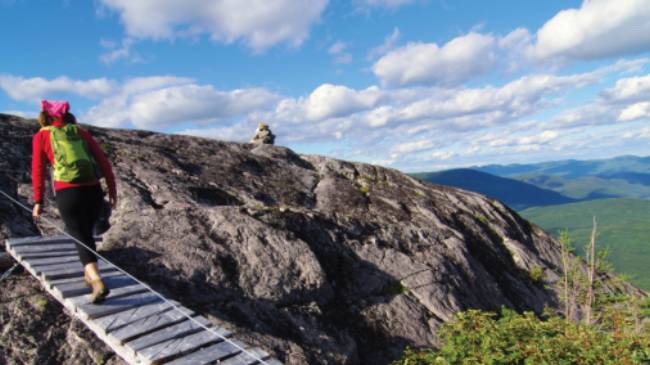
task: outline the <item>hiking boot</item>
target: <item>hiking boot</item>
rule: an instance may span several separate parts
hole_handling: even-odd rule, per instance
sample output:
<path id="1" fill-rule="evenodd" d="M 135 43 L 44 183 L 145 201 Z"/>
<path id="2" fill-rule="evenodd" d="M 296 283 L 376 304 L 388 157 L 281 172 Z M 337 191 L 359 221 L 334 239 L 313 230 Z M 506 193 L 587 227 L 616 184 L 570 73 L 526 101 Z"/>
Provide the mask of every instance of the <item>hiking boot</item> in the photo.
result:
<path id="1" fill-rule="evenodd" d="M 97 304 L 103 302 L 111 291 L 106 287 L 104 283 L 101 279 L 97 279 L 89 282 L 92 289 L 92 292 L 90 298 L 90 302 L 93 304 Z"/>

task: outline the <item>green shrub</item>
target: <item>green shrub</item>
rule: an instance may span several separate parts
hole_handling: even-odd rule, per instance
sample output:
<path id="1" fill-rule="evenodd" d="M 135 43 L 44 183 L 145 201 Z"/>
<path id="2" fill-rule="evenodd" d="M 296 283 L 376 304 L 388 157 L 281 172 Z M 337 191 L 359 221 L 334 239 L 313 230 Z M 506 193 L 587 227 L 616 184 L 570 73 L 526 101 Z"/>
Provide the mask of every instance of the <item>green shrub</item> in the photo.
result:
<path id="1" fill-rule="evenodd" d="M 114 148 L 111 144 L 107 143 L 101 143 L 100 146 L 104 153 L 109 154 L 113 151 L 114 151 Z"/>
<path id="2" fill-rule="evenodd" d="M 369 186 L 365 185 L 360 185 L 358 188 L 358 189 L 362 194 L 366 194 L 369 193 L 370 189 Z"/>
<path id="3" fill-rule="evenodd" d="M 400 281 L 395 281 L 383 287 L 382 292 L 384 295 L 388 295 L 393 296 L 407 293 L 408 292 L 408 288 L 403 285 Z"/>
<path id="4" fill-rule="evenodd" d="M 508 309 L 503 309 L 498 317 L 495 313 L 474 310 L 458 313 L 454 320 L 442 326 L 439 332 L 443 345 L 439 350 L 412 351 L 408 348 L 402 359 L 395 361 L 393 365 L 489 364 L 497 365 L 516 364 L 602 364 L 607 365 L 630 364 L 642 364 L 650 361 L 650 334 L 619 328 L 615 331 L 605 331 L 595 326 L 587 326 L 569 321 L 554 315 L 543 321 L 530 312 L 520 314 Z"/>
<path id="5" fill-rule="evenodd" d="M 539 284 L 543 283 L 544 277 L 544 267 L 535 266 L 533 267 L 532 267 L 529 273 L 529 276 L 531 280 L 535 283 Z"/>
<path id="6" fill-rule="evenodd" d="M 44 311 L 47 306 L 49 302 L 49 300 L 45 297 L 39 296 L 34 300 L 33 304 L 36 309 L 41 312 Z"/>

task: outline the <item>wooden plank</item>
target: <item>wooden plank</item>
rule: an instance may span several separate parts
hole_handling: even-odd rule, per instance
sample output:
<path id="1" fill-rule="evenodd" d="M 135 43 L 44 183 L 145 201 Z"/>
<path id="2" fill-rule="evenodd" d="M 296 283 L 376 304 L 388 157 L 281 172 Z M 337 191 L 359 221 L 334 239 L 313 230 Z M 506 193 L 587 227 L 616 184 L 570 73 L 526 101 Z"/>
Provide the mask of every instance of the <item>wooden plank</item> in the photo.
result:
<path id="1" fill-rule="evenodd" d="M 112 294 L 103 302 L 100 304 L 85 303 L 77 306 L 78 312 L 86 318 L 93 319 L 121 312 L 139 306 L 151 303 L 160 299 L 150 292 L 142 292 L 126 296 L 113 297 Z"/>
<path id="2" fill-rule="evenodd" d="M 54 290 L 60 293 L 63 298 L 68 298 L 86 294 L 90 294 L 91 290 L 83 280 L 80 280 L 54 285 Z M 116 275 L 110 275 L 102 278 L 106 286 L 113 292 L 118 288 L 136 284 L 136 282 L 131 278 L 119 272 L 115 271 Z"/>
<path id="3" fill-rule="evenodd" d="M 84 282 L 83 275 L 79 275 L 81 276 L 72 277 L 68 278 L 54 279 L 47 282 L 50 286 L 56 286 L 64 284 L 73 283 L 82 283 Z M 109 271 L 111 272 L 102 273 L 102 278 L 119 275 L 124 275 L 122 272 L 118 271 Z"/>
<path id="4" fill-rule="evenodd" d="M 128 363 L 134 365 L 138 363 L 136 358 L 132 356 L 132 352 L 127 350 L 122 346 L 117 346 L 110 338 L 94 328 L 92 321 L 87 320 L 81 316 L 76 314 L 76 309 L 67 301 L 58 295 L 44 279 L 32 272 L 27 262 L 23 260 L 19 260 L 26 270 L 31 274 L 43 285 L 44 289 L 64 306 L 71 317 L 76 317 L 90 329 L 117 354 Z M 19 259 L 15 252 L 9 251 L 14 258 Z"/>
<path id="5" fill-rule="evenodd" d="M 185 355 L 170 362 L 166 363 L 166 365 L 206 365 L 235 355 L 241 352 L 241 349 L 232 344 L 233 342 L 243 348 L 246 348 L 246 345 L 236 340 L 231 339 L 228 342 L 224 341 L 218 343 L 202 349 L 193 353 Z"/>
<path id="6" fill-rule="evenodd" d="M 136 353 L 146 348 L 168 340 L 189 335 L 203 330 L 203 328 L 193 321 L 187 320 L 176 324 L 153 332 L 125 343 L 126 346 L 132 349 Z M 206 326 L 209 326 L 213 324 L 203 316 L 198 316 L 193 319 Z"/>
<path id="7" fill-rule="evenodd" d="M 27 245 L 23 246 L 13 247 L 12 248 L 17 254 L 22 255 L 30 253 L 40 253 L 57 252 L 75 250 L 75 245 L 71 242 L 66 243 L 62 243 L 49 245 Z"/>
<path id="8" fill-rule="evenodd" d="M 77 259 L 76 261 L 67 262 L 47 265 L 41 265 L 35 266 L 30 264 L 34 270 L 37 274 L 58 272 L 59 271 L 64 271 L 70 269 L 83 270 L 83 266 L 81 262 Z M 99 270 L 114 266 L 108 263 L 103 260 L 98 260 L 97 263 Z"/>
<path id="9" fill-rule="evenodd" d="M 132 309 L 111 315 L 98 318 L 94 320 L 95 324 L 107 333 L 111 333 L 146 318 L 154 316 L 172 309 L 173 308 L 169 303 L 159 300 L 148 304 L 132 308 Z"/>
<path id="10" fill-rule="evenodd" d="M 88 303 L 88 298 L 83 295 L 90 292 L 83 281 L 83 269 L 79 263 L 74 245 L 68 241 L 58 243 L 54 237 L 21 239 L 13 246 L 7 241 L 7 250 L 28 272 L 36 277 L 46 290 L 66 307 L 71 315 L 78 318 L 121 357 L 130 364 L 154 364 L 171 362 L 177 364 L 205 364 L 221 360 L 230 365 L 252 364 L 256 362 L 249 356 L 241 353 L 241 349 L 222 338 L 232 334 L 223 328 L 215 327 L 204 317 L 196 317 L 203 326 L 215 328 L 216 334 L 189 320 L 185 315 L 195 315 L 190 309 L 180 306 L 178 310 L 136 281 L 100 260 L 100 271 L 111 293 L 103 303 L 96 305 Z M 276 360 L 268 359 L 268 354 L 256 348 L 260 356 L 266 356 L 263 361 L 273 365 L 281 364 Z M 246 349 L 246 345 L 233 339 L 240 346 Z"/>
<path id="11" fill-rule="evenodd" d="M 223 340 L 224 337 L 232 336 L 232 333 L 222 328 L 213 328 L 219 335 L 206 330 L 201 331 L 191 335 L 162 342 L 144 349 L 138 352 L 138 357 L 142 358 L 143 362 L 150 361 L 155 364 L 160 363 L 172 358 L 181 356 L 203 347 Z"/>
<path id="12" fill-rule="evenodd" d="M 59 243 L 70 242 L 73 240 L 66 236 L 39 237 L 37 236 L 33 238 L 26 237 L 28 238 L 15 240 L 11 239 L 9 240 L 9 244 L 13 247 L 33 245 L 50 245 Z"/>
<path id="13" fill-rule="evenodd" d="M 224 360 L 219 363 L 221 365 L 245 365 L 262 364 L 252 356 L 248 354 L 251 353 L 258 358 L 264 361 L 269 357 L 268 353 L 258 348 L 250 348 L 245 350 L 247 352 L 242 352 L 233 357 Z"/>
<path id="14" fill-rule="evenodd" d="M 48 271 L 37 274 L 43 277 L 47 281 L 57 279 L 73 277 L 79 276 L 83 276 L 84 272 L 82 267 L 80 265 L 77 267 L 73 267 L 52 271 Z M 116 271 L 118 270 L 114 267 L 106 265 L 106 266 L 99 265 L 99 271 L 101 276 L 108 272 Z"/>
<path id="15" fill-rule="evenodd" d="M 186 315 L 191 316 L 195 314 L 189 308 L 181 307 L 178 309 L 172 309 L 149 316 L 140 319 L 131 323 L 127 326 L 121 328 L 110 333 L 111 336 L 121 343 L 127 342 L 150 333 L 181 322 L 187 319 Z"/>
<path id="16" fill-rule="evenodd" d="M 133 295 L 134 294 L 142 293 L 147 291 L 146 287 L 137 283 L 135 284 L 120 288 L 116 288 L 115 290 L 111 290 L 111 293 L 109 294 L 109 298 L 114 298 Z M 79 297 L 74 297 L 72 298 L 68 298 L 67 301 L 75 306 L 80 306 L 84 304 L 88 304 L 86 299 Z"/>
<path id="17" fill-rule="evenodd" d="M 48 265 L 73 262 L 79 262 L 79 258 L 75 251 L 75 255 L 64 256 L 60 256 L 41 258 L 30 259 L 29 262 L 30 266 L 34 267 Z"/>
<path id="18" fill-rule="evenodd" d="M 55 236 L 37 236 L 18 238 L 11 238 L 6 241 L 8 245 L 13 247 L 29 245 L 53 244 L 65 242 L 73 242 L 73 239 L 67 236 L 63 235 L 59 235 Z M 94 236 L 95 242 L 102 242 L 102 236 Z"/>
<path id="19" fill-rule="evenodd" d="M 16 238 L 11 238 L 7 240 L 7 244 L 13 247 L 22 245 L 26 245 L 36 243 L 45 243 L 61 241 L 65 240 L 68 241 L 71 239 L 66 236 L 62 235 L 58 235 L 56 236 L 36 236 Z"/>
<path id="20" fill-rule="evenodd" d="M 14 237 L 6 239 L 5 241 L 7 246 L 11 245 L 18 244 L 25 242 L 30 242 L 34 240 L 36 240 L 44 236 L 27 236 L 25 237 Z"/>
<path id="21" fill-rule="evenodd" d="M 72 249 L 66 251 L 48 252 L 31 252 L 19 254 L 14 252 L 15 256 L 26 260 L 31 259 L 46 258 L 55 257 L 70 256 L 74 256 L 72 255 L 79 257 L 76 249 L 72 248 Z"/>

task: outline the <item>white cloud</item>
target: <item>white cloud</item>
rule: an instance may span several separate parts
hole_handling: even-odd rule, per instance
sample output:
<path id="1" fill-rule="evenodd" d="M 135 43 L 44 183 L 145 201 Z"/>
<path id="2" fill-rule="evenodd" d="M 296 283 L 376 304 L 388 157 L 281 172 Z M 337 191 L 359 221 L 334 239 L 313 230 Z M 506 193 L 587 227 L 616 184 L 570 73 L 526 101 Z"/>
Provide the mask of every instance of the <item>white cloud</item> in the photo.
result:
<path id="1" fill-rule="evenodd" d="M 346 43 L 341 41 L 337 41 L 328 49 L 328 53 L 333 54 L 339 54 L 344 51 L 347 47 Z"/>
<path id="2" fill-rule="evenodd" d="M 549 96 L 562 91 L 587 85 L 597 82 L 599 73 L 586 73 L 568 76 L 540 75 L 525 76 L 498 88 L 490 86 L 479 88 L 468 88 L 451 90 L 437 89 L 428 90 L 427 96 L 390 111 L 393 122 L 424 120 L 450 120 L 452 125 L 463 128 L 474 127 L 481 125 L 488 126 L 500 121 L 512 120 L 537 111 L 551 103 L 548 99 Z"/>
<path id="3" fill-rule="evenodd" d="M 522 145 L 533 145 L 546 144 L 556 139 L 560 136 L 559 132 L 552 130 L 546 130 L 539 134 L 520 137 L 516 140 L 516 144 L 521 146 Z"/>
<path id="4" fill-rule="evenodd" d="M 374 86 L 367 89 L 357 90 L 339 85 L 323 84 L 305 98 L 286 98 L 280 101 L 272 112 L 261 113 L 260 117 L 276 126 L 274 130 L 283 143 L 293 142 L 314 143 L 340 138 L 352 140 L 360 147 L 375 150 L 378 143 L 382 143 L 382 150 L 410 155 L 431 142 L 438 148 L 452 134 L 476 133 L 513 124 L 519 124 L 523 118 L 557 106 L 557 100 L 571 90 L 600 82 L 603 76 L 621 69 L 617 67 L 607 66 L 591 72 L 564 76 L 538 74 L 521 77 L 500 87 L 488 86 L 477 88 L 412 87 L 399 89 L 384 89 Z M 551 131 L 536 137 L 551 140 L 555 132 Z M 530 136 L 527 144 L 543 145 L 544 141 L 540 139 L 533 141 Z M 434 141 L 415 144 L 413 140 L 419 141 L 426 140 Z"/>
<path id="5" fill-rule="evenodd" d="M 650 75 L 622 78 L 616 81 L 614 86 L 600 92 L 598 97 L 591 102 L 572 109 L 566 109 L 552 120 L 560 128 L 572 128 L 584 126 L 610 125 L 616 121 L 627 122 L 647 117 L 646 101 L 650 99 Z M 625 71 L 631 68 L 634 69 L 637 62 L 631 61 L 627 62 L 618 62 L 614 65 L 602 67 L 602 70 L 612 72 Z M 641 59 L 642 63 L 647 63 L 647 59 Z M 597 72 L 593 74 L 604 75 Z"/>
<path id="6" fill-rule="evenodd" d="M 631 132 L 627 132 L 623 134 L 623 138 L 628 140 L 643 139 L 650 139 L 650 127 L 645 127 Z"/>
<path id="7" fill-rule="evenodd" d="M 349 52 L 345 52 L 349 47 L 347 43 L 340 41 L 338 41 L 328 48 L 328 53 L 334 56 L 334 63 L 347 64 L 352 62 L 352 56 Z"/>
<path id="8" fill-rule="evenodd" d="M 127 80 L 110 96 L 104 99 L 98 104 L 92 107 L 82 116 L 82 120 L 89 123 L 106 127 L 120 127 L 125 125 L 131 118 L 129 106 L 134 96 L 142 93 L 153 92 L 165 88 L 180 85 L 192 83 L 193 79 L 170 76 L 156 76 L 152 77 L 144 77 L 134 78 Z"/>
<path id="9" fill-rule="evenodd" d="M 357 111 L 367 109 L 375 105 L 378 101 L 381 95 L 380 90 L 376 87 L 371 87 L 358 92 L 344 86 L 328 84 L 323 84 L 316 89 L 310 94 L 305 103 L 306 113 L 307 117 L 313 120 L 337 117 L 348 115 Z"/>
<path id="10" fill-rule="evenodd" d="M 131 38 L 126 38 L 122 40 L 120 47 L 118 47 L 114 42 L 105 40 L 100 40 L 100 44 L 108 51 L 100 56 L 101 62 L 105 64 L 110 64 L 123 59 L 131 63 L 139 63 L 144 62 L 143 58 L 138 54 L 133 52 L 131 48 L 135 41 Z"/>
<path id="11" fill-rule="evenodd" d="M 434 145 L 434 141 L 426 139 L 428 140 L 421 140 L 409 142 L 402 143 L 394 145 L 390 150 L 391 154 L 396 154 L 398 155 L 411 153 L 426 150 L 432 148 Z"/>
<path id="12" fill-rule="evenodd" d="M 319 121 L 327 119 L 342 117 L 349 117 L 351 114 L 371 108 L 378 103 L 383 94 L 379 88 L 375 86 L 359 91 L 341 85 L 323 84 L 318 87 L 306 98 L 301 98 L 297 99 L 289 98 L 282 100 L 277 106 L 273 115 L 269 118 L 285 122 L 289 122 L 300 123 L 306 120 L 311 121 Z"/>
<path id="13" fill-rule="evenodd" d="M 629 54 L 650 50 L 650 3 L 646 0 L 585 0 L 579 9 L 570 9 L 561 11 L 543 25 L 537 32 L 536 43 L 531 50 L 532 55 L 537 58 L 563 57 L 571 59 L 591 59 Z"/>
<path id="14" fill-rule="evenodd" d="M 242 41 L 256 51 L 262 51 L 279 43 L 287 43 L 293 46 L 299 46 L 307 37 L 311 26 L 318 21 L 327 4 L 328 0 L 277 0 L 271 1 L 249 0 L 222 0 L 218 1 L 198 0 L 172 1 L 140 0 L 101 0 L 103 5 L 118 12 L 129 36 L 135 38 L 170 39 L 178 37 L 208 34 L 212 40 L 228 43 Z"/>
<path id="15" fill-rule="evenodd" d="M 217 121 L 227 118 L 246 115 L 257 110 L 271 107 L 279 100 L 278 96 L 264 89 L 259 88 L 239 89 L 227 91 L 220 91 L 209 85 L 197 85 L 192 79 L 173 77 L 148 77 L 127 80 L 121 87 L 119 92 L 92 108 L 84 115 L 84 119 L 91 123 L 104 126 L 123 126 L 129 122 L 139 128 L 160 130 L 175 124 L 196 122 Z"/>
<path id="16" fill-rule="evenodd" d="M 646 0 L 585 0 L 579 9 L 570 9 L 559 12 L 533 34 L 526 28 L 518 28 L 503 36 L 479 33 L 478 28 L 463 36 L 455 38 L 443 45 L 433 43 L 413 42 L 385 53 L 372 67 L 373 73 L 387 86 L 429 85 L 454 86 L 479 77 L 492 70 L 513 72 L 535 67 L 547 70 L 551 67 L 556 69 L 572 61 L 620 56 L 650 51 L 650 2 Z M 369 60 L 388 47 L 392 39 L 387 38 L 385 44 L 370 52 Z"/>
<path id="17" fill-rule="evenodd" d="M 634 77 L 624 78 L 617 81 L 614 87 L 604 91 L 602 94 L 604 98 L 613 101 L 624 101 L 646 99 L 650 99 L 650 73 L 649 75 Z"/>
<path id="18" fill-rule="evenodd" d="M 264 89 L 242 89 L 225 92 L 217 90 L 210 85 L 199 85 L 191 84 L 171 87 L 135 96 L 129 107 L 130 120 L 136 126 L 142 128 L 164 128 L 176 122 L 212 121 L 235 116 L 244 115 L 253 111 L 268 107 L 277 100 L 277 96 Z"/>
<path id="19" fill-rule="evenodd" d="M 504 36 L 498 39 L 499 54 L 500 62 L 506 67 L 506 71 L 513 72 L 523 68 L 529 64 L 530 62 L 528 53 L 532 42 L 533 37 L 527 29 L 523 28 L 518 28 Z"/>
<path id="20" fill-rule="evenodd" d="M 241 142 L 247 142 L 251 137 L 252 139 L 255 129 L 255 124 L 244 123 L 241 123 L 230 126 L 218 127 L 188 128 L 177 133 L 179 134 L 207 138 L 212 138 L 220 140 L 225 140 Z"/>
<path id="21" fill-rule="evenodd" d="M 626 107 L 626 108 L 621 111 L 617 119 L 622 122 L 636 120 L 644 118 L 650 118 L 650 102 L 641 102 Z"/>
<path id="22" fill-rule="evenodd" d="M 471 33 L 454 39 L 440 47 L 434 43 L 411 43 L 390 52 L 378 60 L 373 66 L 373 72 L 381 79 L 383 83 L 392 86 L 400 86 L 418 84 L 441 85 L 449 85 L 458 84 L 485 73 L 494 67 L 496 55 L 494 51 L 495 37 L 476 33 Z"/>
<path id="23" fill-rule="evenodd" d="M 265 89 L 259 88 L 240 89 L 225 91 L 218 90 L 210 85 L 199 85 L 193 79 L 170 76 L 154 76 L 128 79 L 117 87 L 114 93 L 84 113 L 80 119 L 88 123 L 108 127 L 124 127 L 130 124 L 139 128 L 162 130 L 171 126 L 201 122 L 218 122 L 229 118 L 245 116 L 258 110 L 273 107 L 280 97 Z"/>
<path id="24" fill-rule="evenodd" d="M 103 78 L 94 79 L 82 81 L 80 80 L 74 80 L 64 76 L 51 79 L 47 79 L 39 77 L 30 78 L 8 75 L 0 75 L 0 87 L 8 96 L 14 100 L 35 102 L 42 98 L 51 97 L 58 97 L 62 94 L 74 94 L 88 98 L 98 98 L 110 94 L 115 89 L 115 84 L 110 80 Z"/>

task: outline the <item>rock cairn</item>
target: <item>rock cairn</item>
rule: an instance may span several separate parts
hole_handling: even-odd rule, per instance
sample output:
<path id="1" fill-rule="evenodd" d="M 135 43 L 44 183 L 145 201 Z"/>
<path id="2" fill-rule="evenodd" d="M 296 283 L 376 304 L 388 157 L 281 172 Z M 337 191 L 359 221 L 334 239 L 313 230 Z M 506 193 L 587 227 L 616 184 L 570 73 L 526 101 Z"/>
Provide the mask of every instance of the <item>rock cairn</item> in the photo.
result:
<path id="1" fill-rule="evenodd" d="M 266 123 L 259 123 L 254 137 L 251 139 L 250 143 L 257 144 L 267 144 L 274 145 L 275 135 L 271 131 L 269 127 Z"/>

